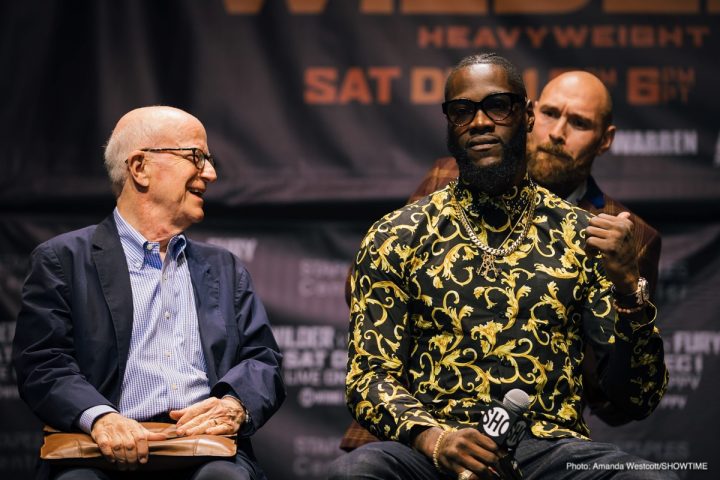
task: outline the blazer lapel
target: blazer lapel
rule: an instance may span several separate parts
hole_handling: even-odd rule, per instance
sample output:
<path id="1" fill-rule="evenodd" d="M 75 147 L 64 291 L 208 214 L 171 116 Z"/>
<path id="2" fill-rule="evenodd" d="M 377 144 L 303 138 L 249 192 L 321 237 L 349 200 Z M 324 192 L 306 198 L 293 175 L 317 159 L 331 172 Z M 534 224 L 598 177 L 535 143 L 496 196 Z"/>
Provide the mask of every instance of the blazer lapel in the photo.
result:
<path id="1" fill-rule="evenodd" d="M 122 247 L 112 214 L 97 226 L 92 238 L 93 249 L 92 256 L 115 330 L 118 354 L 119 378 L 122 382 L 127 361 L 132 332 L 133 314 L 133 301 L 127 261 Z"/>
<path id="2" fill-rule="evenodd" d="M 211 387 L 218 381 L 218 364 L 222 356 L 221 352 L 213 352 L 213 346 L 220 346 L 227 340 L 223 338 L 225 334 L 224 323 L 219 312 L 219 280 L 216 275 L 212 274 L 211 265 L 199 253 L 188 238 L 188 245 L 185 250 L 194 293 L 198 320 L 198 326 L 207 368 L 208 379 Z"/>

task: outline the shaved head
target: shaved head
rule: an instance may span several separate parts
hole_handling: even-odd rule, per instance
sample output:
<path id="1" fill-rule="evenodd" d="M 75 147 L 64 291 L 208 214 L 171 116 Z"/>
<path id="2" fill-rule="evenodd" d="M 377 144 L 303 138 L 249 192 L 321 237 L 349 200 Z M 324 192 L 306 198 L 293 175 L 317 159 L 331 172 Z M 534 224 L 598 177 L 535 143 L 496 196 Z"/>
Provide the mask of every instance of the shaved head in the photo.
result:
<path id="1" fill-rule="evenodd" d="M 600 115 L 604 127 L 609 126 L 612 122 L 612 99 L 610 93 L 605 85 L 597 76 L 585 71 L 570 71 L 559 75 L 551 80 L 545 87 L 541 93 L 540 99 L 545 95 L 550 95 L 559 90 L 563 94 L 574 91 L 586 97 L 586 106 L 593 109 Z"/>
<path id="2" fill-rule="evenodd" d="M 612 100 L 608 90 L 599 78 L 588 72 L 582 71 L 570 71 L 562 74 L 550 81 L 541 92 L 540 97 L 535 103 L 535 127 L 528 136 L 527 155 L 529 172 L 537 182 L 563 198 L 568 196 L 585 182 L 590 175 L 594 159 L 608 150 L 614 138 L 615 128 L 612 124 Z"/>
<path id="3" fill-rule="evenodd" d="M 114 194 L 119 195 L 127 178 L 127 167 L 125 163 L 132 151 L 160 144 L 166 140 L 168 133 L 191 124 L 202 125 L 198 119 L 183 110 L 167 106 L 151 106 L 134 109 L 123 116 L 117 123 L 107 143 L 104 154 L 105 164 L 111 183 Z"/>

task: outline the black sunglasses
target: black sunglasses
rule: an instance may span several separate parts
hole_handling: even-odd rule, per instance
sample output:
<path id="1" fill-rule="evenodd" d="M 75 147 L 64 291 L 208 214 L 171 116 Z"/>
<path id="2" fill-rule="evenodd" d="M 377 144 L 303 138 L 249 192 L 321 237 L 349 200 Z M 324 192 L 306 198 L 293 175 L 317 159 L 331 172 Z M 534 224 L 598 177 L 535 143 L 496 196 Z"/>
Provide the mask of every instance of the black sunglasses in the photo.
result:
<path id="1" fill-rule="evenodd" d="M 458 99 L 447 101 L 442 104 L 442 110 L 449 122 L 458 127 L 470 124 L 476 116 L 478 110 L 481 110 L 489 118 L 494 122 L 500 122 L 508 118 L 515 110 L 515 106 L 524 102 L 526 97 L 513 93 L 507 92 L 488 95 L 479 102 L 475 102 L 468 99 Z"/>

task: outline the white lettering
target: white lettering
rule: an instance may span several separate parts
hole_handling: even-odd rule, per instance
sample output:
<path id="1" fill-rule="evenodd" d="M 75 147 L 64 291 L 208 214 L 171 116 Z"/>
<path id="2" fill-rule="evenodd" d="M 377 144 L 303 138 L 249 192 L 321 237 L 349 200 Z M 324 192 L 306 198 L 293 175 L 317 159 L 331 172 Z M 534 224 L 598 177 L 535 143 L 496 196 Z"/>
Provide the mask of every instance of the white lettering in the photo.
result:
<path id="1" fill-rule="evenodd" d="M 663 397 L 659 405 L 660 408 L 671 409 L 675 409 L 682 410 L 685 408 L 687 401 L 687 396 L 683 395 L 675 394 L 668 394 L 666 393 Z"/>
<path id="2" fill-rule="evenodd" d="M 205 240 L 208 243 L 225 248 L 243 261 L 252 263 L 258 242 L 257 238 L 246 238 L 236 237 L 232 238 L 220 237 L 210 237 Z"/>
<path id="3" fill-rule="evenodd" d="M 309 368 L 322 368 L 325 364 L 328 354 L 327 350 L 322 349 L 316 350 L 295 350 L 291 349 L 285 351 L 283 363 L 286 369 Z"/>
<path id="4" fill-rule="evenodd" d="M 308 387 L 300 390 L 298 394 L 298 402 L 301 407 L 306 408 L 310 408 L 317 405 L 325 405 L 336 406 L 345 405 L 346 402 L 344 390 L 340 389 L 328 390 L 315 389 Z"/>
<path id="5" fill-rule="evenodd" d="M 334 327 L 330 326 L 273 326 L 273 333 L 281 349 L 300 348 L 317 349 L 319 348 L 332 349 L 335 335 Z"/>
<path id="6" fill-rule="evenodd" d="M 321 386 L 320 370 L 308 370 L 304 369 L 302 370 L 285 370 L 283 373 L 283 378 L 286 386 Z"/>
<path id="7" fill-rule="evenodd" d="M 646 156 L 651 155 L 665 155 L 669 156 L 694 155 L 698 154 L 698 133 L 694 130 L 618 130 L 611 147 L 611 152 L 616 155 Z"/>
<path id="8" fill-rule="evenodd" d="M 673 334 L 672 341 L 673 353 L 706 354 L 720 354 L 720 332 L 716 331 L 677 331 Z"/>

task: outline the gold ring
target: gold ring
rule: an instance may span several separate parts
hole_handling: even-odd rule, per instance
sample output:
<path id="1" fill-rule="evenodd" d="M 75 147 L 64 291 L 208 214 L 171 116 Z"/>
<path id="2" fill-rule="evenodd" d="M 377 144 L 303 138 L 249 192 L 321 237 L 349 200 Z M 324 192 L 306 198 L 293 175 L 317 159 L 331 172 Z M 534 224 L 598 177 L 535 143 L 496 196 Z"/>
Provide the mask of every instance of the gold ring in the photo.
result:
<path id="1" fill-rule="evenodd" d="M 459 479 L 457 480 L 468 480 L 473 474 L 472 472 L 468 470 L 465 470 L 459 474 L 457 478 Z"/>

